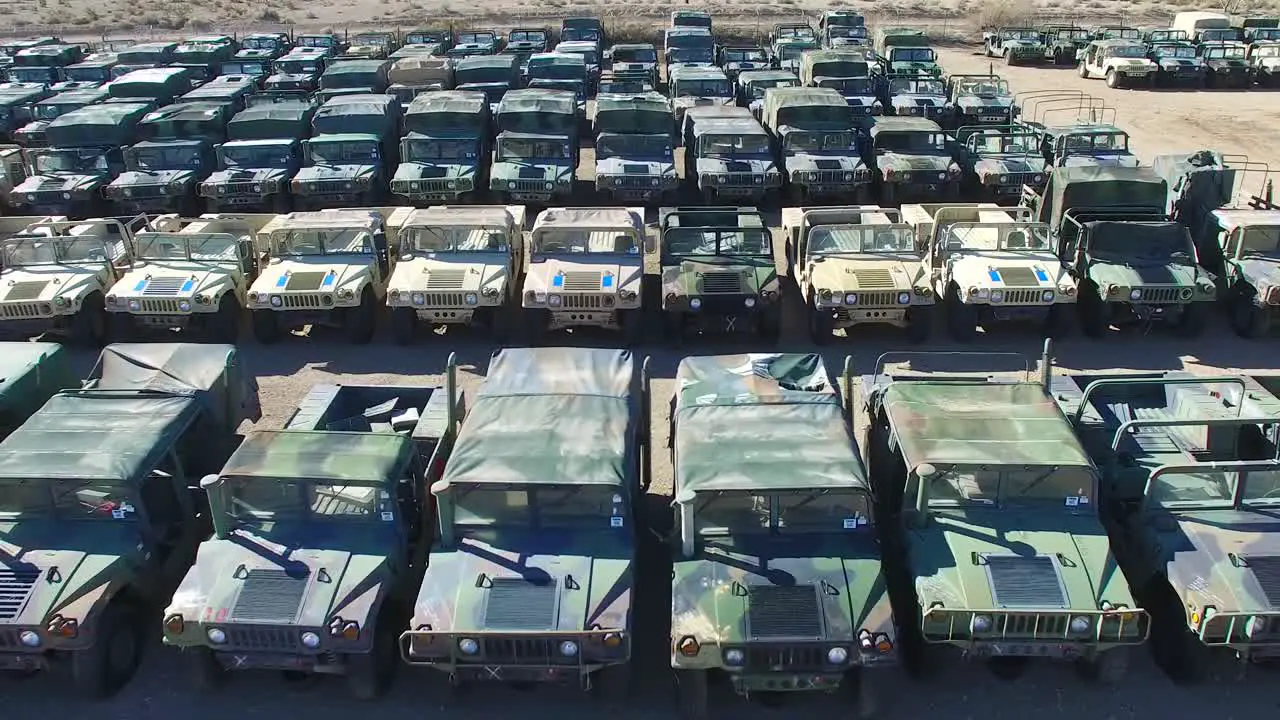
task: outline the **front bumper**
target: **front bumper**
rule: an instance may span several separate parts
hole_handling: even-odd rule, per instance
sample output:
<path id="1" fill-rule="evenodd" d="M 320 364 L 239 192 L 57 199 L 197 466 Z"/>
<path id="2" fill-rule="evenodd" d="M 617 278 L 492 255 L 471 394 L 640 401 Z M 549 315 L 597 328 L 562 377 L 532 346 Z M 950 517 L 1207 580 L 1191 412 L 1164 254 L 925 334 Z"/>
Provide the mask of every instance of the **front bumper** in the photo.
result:
<path id="1" fill-rule="evenodd" d="M 624 664 L 630 662 L 630 645 L 627 633 L 615 630 L 602 630 L 565 633 L 522 633 L 502 636 L 477 633 L 464 637 L 427 630 L 404 632 L 399 639 L 402 657 L 408 664 L 428 667 L 454 675 L 461 679 L 479 681 L 559 683 L 578 680 L 604 667 Z M 459 650 L 463 639 L 473 640 L 477 647 L 476 652 L 468 655 Z M 561 649 L 565 642 L 572 642 L 577 649 L 573 655 L 566 655 Z M 617 645 L 606 649 L 604 638 L 618 636 Z"/>
<path id="2" fill-rule="evenodd" d="M 596 191 L 607 193 L 616 199 L 645 201 L 653 199 L 666 192 L 671 192 L 678 188 L 679 180 L 677 176 L 641 175 L 597 175 Z"/>
<path id="3" fill-rule="evenodd" d="M 1142 644 L 1147 639 L 1150 629 L 1150 617 L 1145 610 L 1125 608 L 1114 610 L 1069 610 L 1008 612 L 1002 609 L 981 609 L 947 610 L 937 606 L 923 613 L 921 624 L 922 635 L 927 643 L 952 645 L 978 658 L 1001 657 L 1039 657 L 1069 660 L 1094 658 L 1102 652 L 1116 647 Z M 1073 619 L 1088 618 L 1090 629 L 1086 632 L 1072 635 L 1070 629 Z M 982 632 L 973 631 L 974 618 L 979 616 L 987 617 L 990 629 Z"/>

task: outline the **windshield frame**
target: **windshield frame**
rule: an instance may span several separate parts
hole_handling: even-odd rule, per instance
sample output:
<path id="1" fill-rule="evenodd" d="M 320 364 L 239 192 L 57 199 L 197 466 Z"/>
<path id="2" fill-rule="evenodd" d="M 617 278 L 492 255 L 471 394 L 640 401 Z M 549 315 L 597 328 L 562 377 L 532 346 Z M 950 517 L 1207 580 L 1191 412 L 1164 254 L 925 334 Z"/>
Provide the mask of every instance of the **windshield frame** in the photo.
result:
<path id="1" fill-rule="evenodd" d="M 101 263 L 107 264 L 112 261 L 106 241 L 103 237 L 95 235 L 75 236 L 61 235 L 51 236 L 18 234 L 0 241 L 0 267 L 7 268 L 51 266 L 85 265 Z M 85 257 L 73 257 L 71 250 L 79 246 L 86 250 L 101 250 L 102 260 Z M 22 246 L 32 246 L 30 260 L 14 263 L 15 253 Z M 52 254 L 48 253 L 44 247 L 36 247 L 37 242 L 46 243 Z M 50 260 L 42 259 L 49 254 Z"/>
<path id="2" fill-rule="evenodd" d="M 509 228 L 495 225 L 452 225 L 427 222 L 428 223 L 403 227 L 400 232 L 399 239 L 402 254 L 422 253 L 429 256 L 438 253 L 464 253 L 468 254 L 487 253 L 506 255 L 510 253 L 513 244 Z M 498 247 L 460 247 L 458 235 L 468 236 L 475 233 L 483 233 L 491 238 L 496 235 L 502 235 L 502 244 Z M 448 247 L 440 248 L 424 248 L 419 245 L 418 240 L 422 235 L 433 235 L 446 239 L 451 238 Z"/>
<path id="3" fill-rule="evenodd" d="M 137 521 L 138 516 L 137 508 L 141 505 L 136 495 L 136 484 L 128 480 L 117 478 L 60 478 L 56 479 L 38 478 L 0 478 L 0 492 L 6 500 L 0 504 L 0 523 L 27 520 L 43 520 L 89 522 L 103 522 Z M 102 493 L 104 500 L 95 506 L 74 498 L 85 490 Z M 73 498 L 77 508 L 92 507 L 90 512 L 75 512 L 63 501 Z M 19 492 L 31 495 L 19 498 L 24 502 L 11 504 L 11 500 L 19 497 Z M 42 503 L 29 502 L 42 498 Z"/>
<path id="4" fill-rule="evenodd" d="M 897 257 L 904 256 L 909 260 L 922 259 L 922 251 L 913 227 L 907 224 L 897 222 L 888 224 L 850 223 L 827 223 L 815 225 L 809 228 L 805 236 L 804 253 L 806 258 L 811 256 L 826 257 L 843 257 L 873 255 L 880 255 Z M 842 229 L 849 230 L 870 230 L 873 237 L 881 232 L 892 231 L 897 237 L 905 236 L 910 246 L 904 249 L 885 250 L 867 249 L 865 234 L 861 235 L 857 250 L 838 248 L 827 250 L 816 249 L 815 233 L 825 228 L 829 234 L 834 230 Z"/>
<path id="5" fill-rule="evenodd" d="M 767 226 L 761 228 L 716 226 L 712 227 L 690 226 L 668 228 L 663 232 L 661 240 L 662 253 L 663 257 L 678 258 L 703 257 L 714 256 L 718 257 L 773 258 L 772 238 Z M 669 237 L 696 233 L 702 236 L 697 252 L 678 252 L 673 249 Z M 738 235 L 744 236 L 739 248 L 748 245 L 750 236 L 758 233 L 761 239 L 755 251 L 726 249 L 725 245 Z M 710 253 L 699 251 L 708 241 L 707 234 L 714 234 L 714 251 Z"/>
<path id="6" fill-rule="evenodd" d="M 695 537 L 706 538 L 745 535 L 793 535 L 840 533 L 862 530 L 870 531 L 875 525 L 874 510 L 869 489 L 857 487 L 840 487 L 836 488 L 794 488 L 762 490 L 728 489 L 695 491 L 695 497 L 689 505 Z M 794 508 L 821 497 L 847 498 L 846 502 L 862 507 L 849 507 L 854 515 L 842 517 L 840 525 L 833 524 L 830 529 L 822 529 L 806 524 L 794 529 L 788 527 L 783 519 L 783 500 L 792 498 L 801 499 Z M 764 520 L 767 511 L 767 523 L 703 524 L 707 510 L 717 502 L 750 500 L 753 508 L 746 513 L 755 515 L 757 520 Z M 767 509 L 762 506 L 761 499 L 767 503 Z"/>
<path id="7" fill-rule="evenodd" d="M 1090 466 L 1082 465 L 1045 465 L 999 466 L 994 469 L 987 464 L 965 464 L 936 466 L 936 473 L 926 480 L 913 471 L 912 476 L 916 492 L 903 494 L 904 510 L 911 511 L 919 507 L 919 493 L 926 493 L 926 511 L 966 509 L 1005 509 L 1013 507 L 1021 510 L 1059 508 L 1070 514 L 1079 514 L 1083 510 L 1095 515 L 1098 499 L 1099 478 Z M 996 473 L 994 499 L 989 492 L 984 492 L 984 497 L 969 497 L 953 484 L 949 486 L 959 498 L 939 498 L 935 489 L 940 483 L 960 474 L 977 476 L 977 473 Z M 1057 473 L 1063 473 L 1057 484 L 1076 488 L 1071 495 L 1037 496 L 1026 497 L 1026 492 L 1034 488 L 1041 487 Z M 1010 494 L 1010 475 L 1014 473 L 1032 473 L 1025 482 L 1013 484 L 1014 488 L 1022 487 L 1022 493 Z"/>
<path id="8" fill-rule="evenodd" d="M 1280 494 L 1270 498 L 1265 496 L 1280 489 L 1280 482 L 1276 483 L 1271 490 L 1260 497 L 1248 498 L 1249 476 L 1256 473 L 1280 475 L 1280 464 L 1273 460 L 1258 460 L 1217 463 L 1213 465 L 1181 464 L 1163 465 L 1152 471 L 1144 488 L 1142 503 L 1144 510 L 1158 509 L 1172 514 L 1205 510 L 1275 509 L 1280 506 Z M 1182 477 L 1199 475 L 1207 484 L 1219 478 L 1206 476 L 1221 476 L 1229 492 L 1220 493 L 1221 497 L 1217 499 L 1208 498 L 1179 500 L 1158 498 L 1154 493 L 1161 478 L 1169 476 Z"/>
<path id="9" fill-rule="evenodd" d="M 155 262 L 181 260 L 204 263 L 230 262 L 234 263 L 238 262 L 239 243 L 234 236 L 227 233 L 213 233 L 205 235 L 185 235 L 181 233 L 138 233 L 134 238 L 134 259 Z M 220 253 L 205 253 L 192 248 L 192 240 L 201 239 L 201 249 L 216 238 L 221 240 L 224 235 L 230 237 L 231 241 L 224 246 L 225 250 Z M 174 244 L 180 243 L 181 256 L 177 257 L 167 255 L 153 254 L 147 252 L 163 239 Z"/>
<path id="10" fill-rule="evenodd" d="M 304 144 L 304 159 L 306 163 L 316 166 L 362 166 L 373 165 L 383 162 L 381 143 L 375 138 L 361 139 L 347 138 L 340 140 L 327 140 L 318 136 L 309 139 Z M 338 148 L 339 158 L 336 162 L 322 154 L 318 156 L 315 152 L 316 148 Z M 344 149 L 357 146 L 372 149 L 373 153 L 363 153 L 361 157 L 355 158 L 349 157 L 355 154 L 349 152 Z"/>
<path id="11" fill-rule="evenodd" d="M 269 239 L 272 257 L 310 257 L 342 255 L 373 256 L 376 252 L 375 233 L 364 227 L 320 227 L 299 225 L 301 226 L 281 228 L 272 232 Z M 345 233 L 352 232 L 358 233 L 342 248 L 329 249 L 330 242 L 326 233 Z M 313 233 L 315 248 L 301 253 L 296 243 L 299 233 Z M 355 240 L 359 239 L 361 233 L 368 238 L 359 251 L 350 249 Z"/>
<path id="12" fill-rule="evenodd" d="M 376 526 L 400 521 L 401 513 L 394 492 L 388 492 L 385 487 L 367 483 L 353 483 L 342 485 L 337 479 L 285 478 L 257 476 L 226 476 L 221 478 L 222 501 L 216 511 L 229 520 L 230 529 L 262 530 L 264 526 L 277 523 L 294 524 L 331 523 L 350 526 Z M 318 488 L 331 488 L 337 493 L 351 488 L 370 491 L 373 495 L 372 509 L 365 515 L 347 513 L 329 514 L 316 512 L 314 502 Z M 276 497 L 285 498 L 293 494 L 293 503 L 286 505 L 281 502 L 280 509 L 249 511 L 244 515 L 236 511 L 236 489 L 245 484 L 272 486 L 282 489 Z M 281 514 L 286 507 L 293 510 L 287 514 Z"/>
<path id="13" fill-rule="evenodd" d="M 452 517 L 450 525 L 455 537 L 464 537 L 471 533 L 485 531 L 498 526 L 534 530 L 571 531 L 577 533 L 597 530 L 609 532 L 614 531 L 630 534 L 630 501 L 622 487 L 602 484 L 576 484 L 567 482 L 547 483 L 496 483 L 479 482 L 454 484 L 451 488 L 448 499 Z M 612 515 L 604 516 L 598 512 L 584 512 L 562 515 L 551 513 L 553 517 L 571 519 L 563 522 L 546 522 L 547 510 L 559 506 L 555 502 L 539 499 L 539 493 L 566 493 L 563 499 L 567 500 L 585 492 L 604 494 L 609 496 Z M 500 517 L 482 517 L 463 508 L 462 500 L 473 493 L 508 493 L 508 501 L 516 499 L 510 495 L 523 495 L 523 512 L 512 511 Z M 603 502 L 597 506 L 603 510 Z"/>

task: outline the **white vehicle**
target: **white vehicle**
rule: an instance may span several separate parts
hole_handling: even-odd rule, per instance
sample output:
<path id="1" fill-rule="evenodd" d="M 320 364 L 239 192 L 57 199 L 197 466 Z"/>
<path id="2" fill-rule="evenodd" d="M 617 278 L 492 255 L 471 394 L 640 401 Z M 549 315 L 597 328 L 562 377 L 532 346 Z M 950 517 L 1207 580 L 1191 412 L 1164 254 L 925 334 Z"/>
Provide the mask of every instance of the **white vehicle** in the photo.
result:
<path id="1" fill-rule="evenodd" d="M 399 250 L 399 258 L 388 285 L 387 302 L 391 309 L 391 330 L 396 343 L 409 344 L 422 331 L 429 333 L 433 326 L 480 325 L 496 339 L 502 340 L 509 325 L 508 318 L 518 300 L 524 255 L 523 233 L 526 209 L 522 206 L 435 206 L 427 209 L 398 209 L 388 221 L 388 231 Z"/>
<path id="2" fill-rule="evenodd" d="M 1254 74 L 1254 78 L 1259 85 L 1266 87 L 1275 87 L 1280 86 L 1280 41 L 1255 41 L 1248 49 L 1248 63 Z"/>
<path id="3" fill-rule="evenodd" d="M 1095 40 L 1084 50 L 1078 66 L 1079 75 L 1083 78 L 1104 78 L 1108 87 L 1115 88 L 1126 86 L 1148 87 L 1154 84 L 1158 67 L 1155 63 L 1146 57 L 1147 50 L 1145 45 L 1136 41 L 1124 39 L 1112 39 L 1110 40 Z"/>
<path id="4" fill-rule="evenodd" d="M 921 240 L 927 243 L 926 262 L 930 270 L 934 293 L 945 302 L 948 333 L 959 342 L 972 341 L 979 325 L 989 330 L 996 322 L 1027 321 L 1041 324 L 1050 338 L 1066 334 L 1075 315 L 1076 283 L 1055 253 L 1048 224 L 1032 222 L 1030 207 L 1003 208 L 987 203 L 945 205 L 903 205 L 902 220 L 915 226 Z"/>

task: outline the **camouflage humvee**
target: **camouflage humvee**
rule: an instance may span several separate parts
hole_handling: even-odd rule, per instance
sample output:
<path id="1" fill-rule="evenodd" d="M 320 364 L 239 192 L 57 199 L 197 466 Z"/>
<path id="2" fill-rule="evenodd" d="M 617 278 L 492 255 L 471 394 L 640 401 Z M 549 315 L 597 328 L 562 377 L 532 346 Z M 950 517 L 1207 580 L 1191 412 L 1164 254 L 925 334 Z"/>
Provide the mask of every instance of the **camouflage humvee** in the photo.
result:
<path id="1" fill-rule="evenodd" d="M 1275 430 L 1280 413 L 1280 401 L 1252 378 L 1237 376 L 1202 377 L 1180 372 L 1138 375 L 1058 375 L 1051 390 L 1102 473 L 1099 509 L 1112 536 L 1117 560 L 1137 599 L 1151 614 L 1152 645 L 1158 661 L 1176 682 L 1198 679 L 1211 649 L 1229 650 L 1243 663 L 1273 661 L 1280 656 L 1280 619 L 1273 573 L 1280 551 L 1274 512 L 1280 500 L 1280 461 L 1276 460 Z"/>
<path id="2" fill-rule="evenodd" d="M 854 197 L 855 202 L 864 202 L 870 193 L 872 181 L 871 171 L 864 165 L 860 146 L 863 136 L 846 100 L 835 89 L 818 87 L 772 88 L 766 91 L 762 122 L 782 163 L 781 171 L 787 182 L 786 191 L 792 201 L 798 203 L 829 196 Z"/>
<path id="3" fill-rule="evenodd" d="M 1024 187 L 1028 186 L 1037 191 L 1042 191 L 1050 170 L 1039 152 L 1037 135 L 1021 125 L 1002 125 L 998 126 L 974 126 L 958 128 L 956 135 L 964 143 L 958 147 L 957 160 L 962 170 L 965 189 L 980 200 L 999 203 L 1020 202 Z"/>
<path id="4" fill-rule="evenodd" d="M 25 673 L 65 666 L 70 668 L 70 683 L 59 682 L 61 695 L 70 687 L 92 699 L 112 695 L 129 682 L 139 664 L 161 588 L 171 587 L 190 565 L 206 526 L 190 487 L 202 473 L 218 468 L 238 442 L 235 430 L 243 420 L 259 418 L 256 384 L 232 345 L 160 344 L 109 345 L 102 353 L 84 389 L 60 391 L 0 444 L 0 483 L 6 500 L 0 514 L 0 538 L 5 546 L 7 610 L 0 619 L 0 669 Z"/>
<path id="5" fill-rule="evenodd" d="M 258 249 L 271 257 L 249 289 L 248 300 L 255 340 L 264 344 L 276 343 L 286 331 L 309 325 L 323 325 L 342 328 L 352 343 L 367 344 L 373 337 L 377 317 L 395 261 L 394 248 L 389 247 L 383 222 L 393 209 L 354 209 L 293 213 L 277 216 L 258 231 Z"/>
<path id="6" fill-rule="evenodd" d="M 1019 121 L 1026 129 L 1039 135 L 1041 151 L 1047 163 L 1052 167 L 1096 166 L 1105 167 L 1138 167 L 1142 161 L 1129 150 L 1129 134 L 1109 122 L 1080 121 L 1061 125 L 1050 125 L 1033 121 Z"/>
<path id="7" fill-rule="evenodd" d="M 879 363 L 874 375 L 862 377 L 863 407 L 870 422 L 863 438 L 874 492 L 889 585 L 905 662 L 917 671 L 925 660 L 947 648 L 960 649 L 968 658 L 988 658 L 992 671 L 1006 678 L 1019 676 L 1031 657 L 1075 661 L 1080 672 L 1101 683 L 1116 684 L 1125 679 L 1132 646 L 1146 641 L 1149 615 L 1136 605 L 1123 573 L 1117 570 L 1102 521 L 1096 469 L 1045 386 L 1038 382 L 957 376 L 938 378 L 886 374 Z M 933 365 L 929 353 L 911 353 L 909 357 Z"/>
<path id="8" fill-rule="evenodd" d="M 1021 62 L 1030 63 L 1038 63 L 1044 60 L 1047 54 L 1045 39 L 1040 31 L 1031 27 L 1001 27 L 992 32 L 984 32 L 984 53 L 986 57 L 996 57 L 1004 59 L 1007 64 L 1012 66 Z"/>
<path id="9" fill-rule="evenodd" d="M 359 699 L 373 699 L 386 691 L 398 662 L 398 641 L 434 535 L 434 506 L 427 489 L 438 477 L 452 448 L 463 409 L 457 390 L 455 360 L 451 354 L 443 387 L 316 385 L 280 431 L 252 431 L 219 472 L 204 477 L 200 484 L 208 495 L 214 535 L 200 544 L 199 553 L 163 612 L 164 643 L 178 648 L 195 684 L 204 691 L 220 686 L 232 671 L 267 669 L 344 676 L 350 691 Z"/>
<path id="10" fill-rule="evenodd" d="M 914 116 L 932 120 L 941 123 L 947 121 L 948 107 L 948 97 L 945 83 L 941 79 L 929 76 L 907 74 L 884 77 L 879 85 L 882 105 L 889 109 L 889 114 L 900 116 Z"/>
<path id="11" fill-rule="evenodd" d="M 752 203 L 759 203 L 780 190 L 783 176 L 774 162 L 770 136 L 761 123 L 744 108 L 730 107 L 695 107 L 686 111 L 682 131 L 684 149 L 684 176 L 686 183 L 694 184 L 706 204 L 720 203 L 725 198 L 740 198 Z"/>
<path id="12" fill-rule="evenodd" d="M 957 132 L 957 140 L 964 142 L 967 134 L 960 134 L 957 129 L 969 126 L 1002 126 L 1011 123 L 1018 111 L 1013 94 L 1005 80 L 995 75 L 957 75 L 949 75 L 946 80 L 947 98 L 944 123 L 947 128 Z"/>
<path id="13" fill-rule="evenodd" d="M 1252 203 L 1257 209 L 1222 209 L 1211 212 L 1212 223 L 1207 223 L 1201 234 L 1206 235 L 1197 245 L 1202 263 L 1214 276 L 1221 287 L 1219 291 L 1229 305 L 1232 330 L 1242 337 L 1255 338 L 1267 335 L 1280 315 L 1280 208 L 1255 196 Z M 1214 248 L 1209 252 L 1204 252 L 1206 247 Z"/>
<path id="14" fill-rule="evenodd" d="M 768 224 L 755 207 L 678 207 L 659 209 L 659 255 L 662 302 L 667 336 L 679 343 L 688 329 L 756 332 L 767 344 L 777 344 L 780 335 L 782 310 L 781 291 Z"/>
<path id="15" fill-rule="evenodd" d="M 291 99 L 252 105 L 236 114 L 227 124 L 227 141 L 214 146 L 219 168 L 199 185 L 199 192 L 212 212 L 217 212 L 221 208 L 287 212 L 291 204 L 290 185 L 301 164 L 301 141 L 310 134 L 310 123 L 317 107 L 311 101 Z"/>
<path id="16" fill-rule="evenodd" d="M 620 201 L 650 201 L 675 194 L 680 182 L 674 162 L 675 141 L 670 102 L 657 92 L 628 95 L 598 95 L 593 125 L 596 162 L 596 190 Z"/>
<path id="17" fill-rule="evenodd" d="M 859 324 L 885 324 L 905 328 L 911 342 L 924 342 L 930 335 L 936 310 L 928 267 L 923 261 L 923 244 L 912 226 L 902 222 L 900 211 L 868 205 L 858 206 L 783 209 L 781 225 L 786 244 L 786 257 L 790 275 L 796 282 L 806 306 L 810 337 L 816 345 L 829 343 L 834 329 L 843 329 L 848 333 Z"/>
<path id="18" fill-rule="evenodd" d="M 398 344 L 409 344 L 421 333 L 429 334 L 434 326 L 477 325 L 486 329 L 494 339 L 501 341 L 512 325 L 510 316 L 519 300 L 525 255 L 524 244 L 525 208 L 521 206 L 436 206 L 421 210 L 397 210 L 387 222 L 393 245 L 399 248 L 399 260 L 388 283 L 387 302 L 391 309 L 391 333 Z"/>
<path id="19" fill-rule="evenodd" d="M 495 194 L 514 203 L 524 202 L 545 203 L 572 194 L 578 158 L 579 117 L 576 97 L 569 91 L 545 89 L 522 89 L 509 91 L 503 96 L 496 113 L 497 139 L 490 171 L 490 187 Z"/>
<path id="20" fill-rule="evenodd" d="M 469 91 L 444 90 L 424 93 L 414 99 L 404 117 L 405 134 L 400 141 L 400 162 L 391 181 L 391 191 L 415 207 L 442 202 L 456 202 L 483 191 L 488 185 L 486 178 L 491 142 L 490 107 L 484 93 Z"/>
<path id="21" fill-rule="evenodd" d="M 958 197 L 962 175 L 961 167 L 955 162 L 953 142 L 933 120 L 915 117 L 886 117 L 878 119 L 872 129 L 867 151 L 866 164 L 872 171 L 883 205 L 894 205 L 918 197 L 941 196 L 949 199 Z"/>
<path id="22" fill-rule="evenodd" d="M 64 218 L 12 218 L 17 226 L 30 225 L 0 241 L 0 336 L 32 337 L 46 333 L 62 335 L 77 344 L 100 346 L 107 340 L 108 324 L 104 298 L 110 288 L 132 265 L 130 234 L 146 226 L 146 217 L 139 216 L 129 220 L 95 218 L 81 221 L 68 221 Z"/>
<path id="23" fill-rule="evenodd" d="M 733 85 L 723 69 L 713 66 L 689 65 L 677 65 L 670 70 L 668 76 L 668 89 L 673 114 L 677 125 L 682 122 L 686 113 L 690 108 L 705 106 L 726 106 L 734 104 L 734 96 Z"/>
<path id="24" fill-rule="evenodd" d="M 248 290 L 259 270 L 254 234 L 275 217 L 270 215 L 241 216 L 209 214 L 193 220 L 171 215 L 158 217 L 144 230 L 134 234 L 131 256 L 134 262 L 108 292 L 106 302 L 112 339 L 117 342 L 131 341 L 143 330 L 190 332 L 218 342 L 233 343 L 237 341 Z"/>
<path id="25" fill-rule="evenodd" d="M 817 354 L 743 354 L 684 358 L 677 369 L 670 424 L 678 548 L 673 553 L 670 646 L 682 720 L 704 720 L 707 716 L 708 670 L 723 671 L 739 694 L 846 690 L 857 694 L 855 718 L 873 715 L 873 684 L 880 668 L 896 664 L 898 638 L 875 531 L 879 523 L 866 472 L 835 383 Z M 821 463 L 782 463 L 780 458 L 822 456 Z"/>
<path id="26" fill-rule="evenodd" d="M 1042 327 L 1043 336 L 1058 337 L 1069 333 L 1075 320 L 1076 282 L 1056 254 L 1048 224 L 1032 221 L 1028 208 L 1001 208 L 989 203 L 953 205 L 903 205 L 902 219 L 915 227 L 926 249 L 926 261 L 931 274 L 934 294 L 945 301 L 947 329 L 954 340 L 965 343 L 975 338 L 979 324 L 989 331 L 998 323 L 1013 321 L 1030 322 Z"/>
<path id="27" fill-rule="evenodd" d="M 621 331 L 627 344 L 636 345 L 642 341 L 647 323 L 643 289 L 643 258 L 641 252 L 645 245 L 644 209 L 614 207 L 610 208 L 552 208 L 542 211 L 535 220 L 525 252 L 526 275 L 522 291 L 523 324 L 531 343 L 538 344 L 549 330 L 592 326 Z"/>
<path id="28" fill-rule="evenodd" d="M 80 380 L 71 365 L 71 351 L 58 343 L 17 341 L 0 343 L 0 441 L 5 438 L 45 404 L 57 392 L 79 386 Z"/>
<path id="29" fill-rule="evenodd" d="M 438 507 L 438 545 L 433 548 L 401 646 L 404 660 L 448 674 L 455 686 L 471 682 L 574 683 L 605 695 L 625 696 L 629 689 L 636 549 L 642 532 L 635 519 L 650 483 L 649 457 L 650 388 L 647 357 L 639 369 L 628 351 L 573 348 L 500 349 L 490 361 L 488 375 L 476 393 L 442 478 L 430 487 Z"/>

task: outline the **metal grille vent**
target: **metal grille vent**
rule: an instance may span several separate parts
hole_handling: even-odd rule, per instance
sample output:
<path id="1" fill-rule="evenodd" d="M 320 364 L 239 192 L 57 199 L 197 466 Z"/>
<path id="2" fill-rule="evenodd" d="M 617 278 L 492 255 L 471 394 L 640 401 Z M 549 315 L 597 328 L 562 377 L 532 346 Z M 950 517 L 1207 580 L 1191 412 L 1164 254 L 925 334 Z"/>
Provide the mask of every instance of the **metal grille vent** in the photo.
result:
<path id="1" fill-rule="evenodd" d="M 1026 557 L 989 555 L 984 558 L 987 564 L 994 601 L 999 608 L 1067 608 L 1066 597 L 1052 558 L 1045 556 Z"/>
<path id="2" fill-rule="evenodd" d="M 327 273 L 322 271 L 318 272 L 296 272 L 289 275 L 285 289 L 287 291 L 313 291 L 319 289 Z"/>
<path id="3" fill-rule="evenodd" d="M 187 278 L 166 276 L 150 278 L 142 292 L 142 296 L 171 296 L 177 294 Z"/>
<path id="4" fill-rule="evenodd" d="M 1019 266 L 998 267 L 997 268 L 1006 287 L 1038 287 L 1039 283 L 1034 271 L 1030 268 Z"/>
<path id="5" fill-rule="evenodd" d="M 891 272 L 887 269 L 881 268 L 875 268 L 871 269 L 861 269 L 853 271 L 859 289 L 890 289 L 895 287 Z"/>
<path id="6" fill-rule="evenodd" d="M 822 632 L 816 587 L 812 585 L 781 586 L 769 585 L 756 585 L 748 588 L 748 630 L 753 638 L 819 638 Z"/>
<path id="7" fill-rule="evenodd" d="M 29 300 L 33 300 L 39 297 L 48 283 L 48 281 L 41 280 L 41 281 L 18 282 L 11 286 L 8 292 L 5 296 L 5 300 L 15 302 Z"/>
<path id="8" fill-rule="evenodd" d="M 507 630 L 553 630 L 556 625 L 556 613 L 557 583 L 534 584 L 519 578 L 494 578 L 488 593 L 484 622 L 486 629 Z"/>
<path id="9" fill-rule="evenodd" d="M 568 272 L 564 273 L 563 288 L 564 292 L 593 292 L 601 290 L 601 273 L 597 272 Z"/>
<path id="10" fill-rule="evenodd" d="M 33 570 L 20 570 L 0 569 L 0 621 L 11 621 L 21 613 L 34 585 L 40 576 L 40 572 Z"/>
<path id="11" fill-rule="evenodd" d="M 707 272 L 702 277 L 703 293 L 737 293 L 742 291 L 742 277 L 739 273 L 727 272 Z"/>
<path id="12" fill-rule="evenodd" d="M 454 269 L 432 270 L 428 275 L 427 290 L 456 290 L 462 288 L 465 278 L 465 270 Z"/>
<path id="13" fill-rule="evenodd" d="M 248 571 L 231 612 L 230 619 L 236 622 L 291 623 L 295 621 L 308 584 L 309 576 L 292 577 L 282 569 L 255 569 Z"/>
<path id="14" fill-rule="evenodd" d="M 1250 556 L 1245 558 L 1248 566 L 1252 571 L 1268 602 L 1271 609 L 1280 609 L 1280 556 Z"/>

